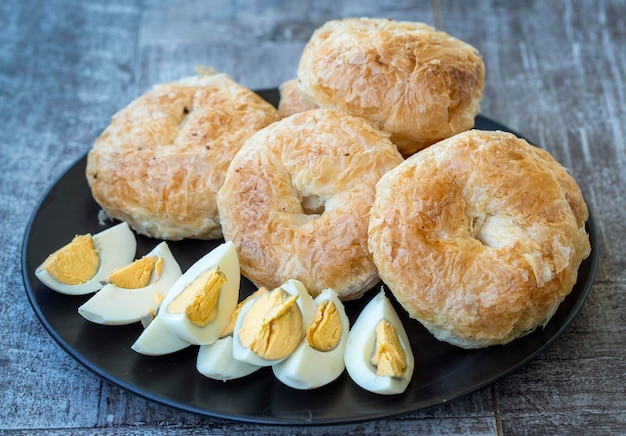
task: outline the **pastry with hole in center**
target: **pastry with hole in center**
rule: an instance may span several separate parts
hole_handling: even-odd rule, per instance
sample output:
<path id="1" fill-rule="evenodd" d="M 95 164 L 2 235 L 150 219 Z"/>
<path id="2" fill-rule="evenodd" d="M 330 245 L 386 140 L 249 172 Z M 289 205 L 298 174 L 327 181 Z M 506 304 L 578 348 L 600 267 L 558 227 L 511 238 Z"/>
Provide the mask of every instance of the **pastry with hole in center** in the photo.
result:
<path id="1" fill-rule="evenodd" d="M 375 127 L 391 134 L 391 139 L 403 155 L 407 156 L 442 139 L 472 128 L 482 95 L 485 68 L 481 57 L 474 47 L 448 34 L 421 23 L 374 18 L 348 18 L 327 22 L 314 32 L 302 53 L 297 73 L 300 100 L 323 107 L 334 108 L 366 119 Z"/>
<path id="2" fill-rule="evenodd" d="M 374 129 L 364 120 L 332 109 L 312 109 L 285 118 L 263 129 L 249 139 L 231 163 L 217 201 L 224 237 L 236 245 L 242 273 L 258 287 L 274 289 L 291 278 L 300 281 L 314 297 L 327 288 L 333 289 L 342 301 L 358 298 L 380 280 L 367 246 L 368 213 L 374 199 L 375 185 L 381 176 L 401 162 L 402 158 L 386 134 Z"/>
<path id="3" fill-rule="evenodd" d="M 383 176 L 376 186 L 376 197 L 370 213 L 369 246 L 381 278 L 411 317 L 419 321 L 438 339 L 465 348 L 477 348 L 506 343 L 546 324 L 576 283 L 578 268 L 590 252 L 590 242 L 585 226 L 588 210 L 577 183 L 550 154 L 509 133 L 472 130 L 451 137 L 415 154 Z"/>
<path id="4" fill-rule="evenodd" d="M 114 115 L 111 123 L 96 140 L 87 157 L 86 176 L 94 198 L 109 217 L 125 221 L 140 234 L 167 240 L 179 240 L 184 238 L 211 239 L 220 238 L 222 233 L 216 203 L 216 196 L 231 161 L 248 137 L 280 118 L 276 109 L 252 91 L 238 84 L 226 75 L 209 72 L 170 83 L 157 85 Z"/>

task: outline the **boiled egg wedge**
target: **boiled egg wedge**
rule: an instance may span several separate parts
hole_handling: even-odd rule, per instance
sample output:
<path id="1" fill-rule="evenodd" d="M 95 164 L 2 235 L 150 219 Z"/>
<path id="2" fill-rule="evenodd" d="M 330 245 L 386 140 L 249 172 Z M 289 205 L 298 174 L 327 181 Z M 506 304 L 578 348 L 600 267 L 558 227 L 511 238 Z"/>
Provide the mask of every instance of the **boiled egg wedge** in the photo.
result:
<path id="1" fill-rule="evenodd" d="M 133 261 L 136 251 L 137 244 L 134 234 L 126 222 L 123 222 L 93 235 L 87 234 L 77 236 L 70 242 L 53 253 L 36 269 L 35 274 L 42 283 L 57 292 L 69 295 L 82 295 L 94 292 L 102 288 L 104 280 L 112 271 Z"/>
<path id="2" fill-rule="evenodd" d="M 211 379 L 225 381 L 242 378 L 255 372 L 262 367 L 233 359 L 233 336 L 227 336 L 220 339 L 213 344 L 200 346 L 197 358 L 196 365 L 197 370 L 203 375 Z"/>
<path id="3" fill-rule="evenodd" d="M 108 277 L 108 283 L 85 303 L 78 308 L 78 312 L 86 319 L 95 323 L 109 325 L 123 325 L 140 321 L 150 315 L 154 316 L 161 302 L 172 285 L 182 274 L 180 267 L 171 252 L 166 242 L 161 242 L 151 251 L 140 259 L 113 271 Z"/>
<path id="4" fill-rule="evenodd" d="M 287 358 L 297 347 L 302 340 L 306 330 L 312 321 L 315 311 L 313 300 L 302 283 L 292 279 L 272 291 L 263 294 L 247 302 L 241 309 L 234 328 L 233 337 L 233 357 L 237 360 L 258 366 L 271 366 Z"/>
<path id="5" fill-rule="evenodd" d="M 196 363 L 197 370 L 203 375 L 212 379 L 224 381 L 240 378 L 248 375 L 258 370 L 260 366 L 251 364 L 234 359 L 233 354 L 233 333 L 235 324 L 242 307 L 249 301 L 266 292 L 267 288 L 260 288 L 238 304 L 220 338 L 215 343 L 207 345 L 200 346 Z"/>
<path id="6" fill-rule="evenodd" d="M 214 343 L 228 323 L 239 299 L 240 273 L 238 257 L 233 243 L 229 241 L 218 246 L 195 263 L 173 284 L 162 303 L 158 315 L 166 328 L 180 339 L 191 344 L 202 345 Z"/>
<path id="7" fill-rule="evenodd" d="M 362 388 L 374 393 L 388 395 L 399 394 L 405 391 L 412 377 L 414 368 L 414 358 L 408 337 L 401 321 L 391 303 L 382 289 L 363 309 L 351 329 L 345 349 L 344 359 L 347 371 L 354 382 Z"/>
<path id="8" fill-rule="evenodd" d="M 135 352 L 145 355 L 152 356 L 158 356 L 172 353 L 186 348 L 192 344 L 181 339 L 170 331 L 165 325 L 157 311 L 157 316 L 148 324 L 131 347 Z"/>
<path id="9" fill-rule="evenodd" d="M 284 360 L 272 366 L 274 374 L 280 381 L 289 386 L 296 389 L 306 390 L 320 387 L 334 381 L 345 370 L 344 354 L 350 328 L 349 321 L 342 303 L 338 298 L 336 292 L 330 289 L 325 289 L 315 299 L 316 310 L 314 319 L 307 330 L 304 338 L 294 352 Z"/>

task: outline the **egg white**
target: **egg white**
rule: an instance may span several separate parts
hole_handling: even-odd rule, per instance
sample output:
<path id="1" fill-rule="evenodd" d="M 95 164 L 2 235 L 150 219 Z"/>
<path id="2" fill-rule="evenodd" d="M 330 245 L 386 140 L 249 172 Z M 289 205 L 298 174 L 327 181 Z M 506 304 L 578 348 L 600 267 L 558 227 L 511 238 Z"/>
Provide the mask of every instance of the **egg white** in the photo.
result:
<path id="1" fill-rule="evenodd" d="M 155 256 L 163 260 L 163 267 L 161 273 L 158 277 L 153 273 L 149 284 L 145 287 L 134 289 L 124 289 L 112 284 L 107 284 L 85 303 L 78 308 L 78 312 L 86 319 L 95 323 L 109 325 L 122 325 L 137 322 L 151 313 L 156 313 L 160 303 L 173 284 L 182 274 L 180 267 L 171 252 L 166 242 L 161 242 L 152 250 L 145 257 Z"/>
<path id="2" fill-rule="evenodd" d="M 197 370 L 203 375 L 209 378 L 217 380 L 225 381 L 244 377 L 257 371 L 261 367 L 259 366 L 236 360 L 233 357 L 233 336 L 229 335 L 220 339 L 213 344 L 200 346 L 197 358 L 196 365 Z"/>
<path id="3" fill-rule="evenodd" d="M 362 388 L 375 393 L 387 395 L 399 394 L 405 391 L 412 377 L 414 368 L 414 356 L 411 349 L 409 339 L 401 321 L 391 303 L 382 289 L 363 309 L 351 329 L 347 342 L 344 355 L 344 359 L 347 371 L 353 381 Z M 401 378 L 376 375 L 376 367 L 369 361 L 374 351 L 376 337 L 375 328 L 382 319 L 389 321 L 396 329 L 400 343 L 405 353 L 407 365 Z"/>
<path id="4" fill-rule="evenodd" d="M 325 289 L 313 300 L 317 306 L 327 299 L 334 303 L 341 321 L 342 329 L 342 335 L 340 341 L 334 349 L 327 351 L 320 351 L 311 347 L 305 338 L 291 355 L 284 360 L 272 366 L 273 373 L 281 382 L 295 389 L 306 390 L 321 387 L 333 381 L 341 375 L 345 368 L 344 355 L 350 328 L 349 320 L 345 312 L 345 308 L 333 290 Z"/>
<path id="5" fill-rule="evenodd" d="M 41 265 L 36 269 L 35 274 L 41 282 L 51 289 L 60 293 L 70 295 L 84 295 L 97 291 L 103 287 L 103 282 L 112 271 L 133 261 L 136 251 L 137 244 L 134 234 L 126 222 L 121 223 L 100 232 L 92 236 L 95 248 L 100 259 L 100 264 L 97 272 L 91 279 L 81 284 L 72 285 L 63 283 L 52 277 L 46 269 L 42 269 Z"/>
<path id="6" fill-rule="evenodd" d="M 233 337 L 233 356 L 236 360 L 248 363 L 252 365 L 264 367 L 273 365 L 287 358 L 288 356 L 278 359 L 266 359 L 259 356 L 248 348 L 242 346 L 239 337 L 239 332 L 243 318 L 250 308 L 259 297 L 257 297 L 248 301 L 241 309 L 234 328 Z M 298 295 L 296 302 L 302 314 L 303 320 L 303 326 L 305 330 L 313 320 L 315 312 L 315 308 L 313 300 L 307 290 L 301 282 L 297 280 L 291 279 L 279 287 L 291 295 Z"/>
<path id="7" fill-rule="evenodd" d="M 239 260 L 233 243 L 229 241 L 218 246 L 195 263 L 173 284 L 162 303 L 158 316 L 167 329 L 183 341 L 197 345 L 207 345 L 215 342 L 229 321 L 238 301 L 239 296 L 240 278 Z M 184 313 L 172 313 L 167 310 L 170 303 L 190 284 L 203 273 L 217 265 L 220 270 L 226 277 L 226 281 L 222 287 L 217 305 L 217 316 L 211 323 L 204 327 L 200 327 L 193 324 Z"/>
<path id="8" fill-rule="evenodd" d="M 150 356 L 155 356 L 169 354 L 183 349 L 192 344 L 182 340 L 171 332 L 163 323 L 158 313 L 157 316 L 152 320 L 133 344 L 131 348 L 138 353 Z"/>

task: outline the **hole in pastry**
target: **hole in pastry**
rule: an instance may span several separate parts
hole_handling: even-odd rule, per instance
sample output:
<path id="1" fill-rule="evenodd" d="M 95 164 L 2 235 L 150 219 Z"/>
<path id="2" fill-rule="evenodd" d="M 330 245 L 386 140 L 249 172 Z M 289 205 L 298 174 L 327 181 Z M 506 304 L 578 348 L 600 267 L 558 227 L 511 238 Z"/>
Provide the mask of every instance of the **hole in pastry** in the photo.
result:
<path id="1" fill-rule="evenodd" d="M 514 221 L 511 217 L 503 215 L 487 215 L 489 216 L 475 218 L 471 220 L 471 226 L 477 226 L 473 228 L 474 238 L 481 242 L 484 246 L 496 249 L 515 244 L 519 240 L 525 237 L 524 233 Z"/>
<path id="2" fill-rule="evenodd" d="M 302 204 L 303 213 L 307 215 L 320 215 L 324 213 L 325 208 L 324 204 L 326 200 L 316 195 L 306 196 L 302 197 L 301 206 Z"/>
<path id="3" fill-rule="evenodd" d="M 469 232 L 474 238 L 476 234 L 481 226 L 479 217 L 470 217 L 469 220 Z"/>

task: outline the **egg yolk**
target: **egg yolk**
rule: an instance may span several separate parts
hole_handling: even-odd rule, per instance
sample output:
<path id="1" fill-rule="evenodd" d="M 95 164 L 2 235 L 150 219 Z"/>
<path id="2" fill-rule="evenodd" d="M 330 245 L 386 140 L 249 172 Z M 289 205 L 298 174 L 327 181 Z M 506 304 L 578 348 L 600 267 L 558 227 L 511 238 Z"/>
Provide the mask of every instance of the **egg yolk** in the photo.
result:
<path id="1" fill-rule="evenodd" d="M 162 270 L 163 259 L 156 256 L 144 257 L 140 259 L 136 260 L 128 265 L 114 270 L 107 278 L 108 283 L 112 284 L 118 287 L 126 289 L 136 289 L 145 287 L 149 284 L 153 270 L 155 273 L 155 277 L 159 277 Z"/>
<path id="2" fill-rule="evenodd" d="M 59 282 L 71 285 L 76 285 L 84 283 L 94 277 L 98 270 L 100 262 L 99 256 L 95 248 L 92 236 L 89 234 L 83 235 L 75 236 L 71 242 L 50 255 L 47 258 L 41 265 L 41 269 L 47 270 L 50 275 Z"/>
<path id="3" fill-rule="evenodd" d="M 287 356 L 293 352 L 302 339 L 304 332 L 302 314 L 296 302 L 299 295 L 291 295 L 280 287 L 258 297 L 245 314 L 239 329 L 239 339 L 242 346 L 249 349 L 260 357 L 269 360 L 279 359 Z"/>
<path id="4" fill-rule="evenodd" d="M 242 307 L 250 300 L 268 292 L 267 288 L 261 287 L 254 292 L 243 300 L 238 303 L 228 323 L 222 332 L 220 338 L 231 336 L 233 333 L 236 322 Z"/>
<path id="5" fill-rule="evenodd" d="M 382 319 L 377 325 L 375 329 L 376 337 L 376 343 L 374 352 L 371 359 L 371 363 L 376 366 L 376 371 L 377 375 L 399 378 L 402 376 L 406 367 L 406 356 L 398 338 L 396 328 L 389 321 Z"/>
<path id="6" fill-rule="evenodd" d="M 314 319 L 312 323 L 307 330 L 306 335 L 306 340 L 311 347 L 319 351 L 325 352 L 334 349 L 338 344 L 341 338 L 342 332 L 342 326 L 340 317 L 334 302 L 326 300 L 318 304 Z"/>
<path id="7" fill-rule="evenodd" d="M 199 327 L 205 327 L 215 319 L 217 315 L 217 307 L 221 290 L 223 285 L 226 281 L 225 275 L 220 272 L 217 266 L 202 273 L 181 292 L 168 306 L 167 310 L 171 313 L 185 313 L 190 322 Z"/>

